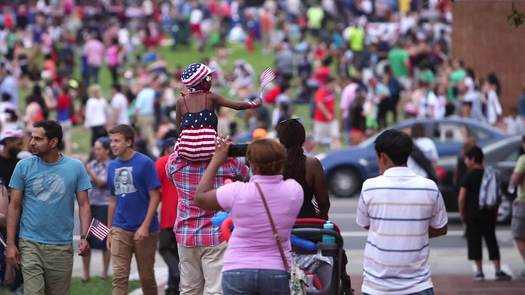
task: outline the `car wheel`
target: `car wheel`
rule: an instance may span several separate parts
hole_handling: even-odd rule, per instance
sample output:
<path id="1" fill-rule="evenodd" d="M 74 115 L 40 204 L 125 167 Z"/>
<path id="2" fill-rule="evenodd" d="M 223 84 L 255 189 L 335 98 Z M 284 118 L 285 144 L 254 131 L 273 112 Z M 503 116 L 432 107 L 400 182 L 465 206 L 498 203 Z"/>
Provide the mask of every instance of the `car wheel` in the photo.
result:
<path id="1" fill-rule="evenodd" d="M 498 212 L 497 221 L 499 223 L 509 223 L 511 219 L 512 211 L 512 203 L 510 199 L 507 196 L 503 195 L 501 202 L 501 203 L 498 208 Z"/>
<path id="2" fill-rule="evenodd" d="M 357 194 L 362 184 L 362 180 L 360 176 L 354 169 L 350 168 L 337 168 L 334 172 L 329 175 L 329 186 L 330 192 L 338 198 L 348 198 L 352 197 Z"/>

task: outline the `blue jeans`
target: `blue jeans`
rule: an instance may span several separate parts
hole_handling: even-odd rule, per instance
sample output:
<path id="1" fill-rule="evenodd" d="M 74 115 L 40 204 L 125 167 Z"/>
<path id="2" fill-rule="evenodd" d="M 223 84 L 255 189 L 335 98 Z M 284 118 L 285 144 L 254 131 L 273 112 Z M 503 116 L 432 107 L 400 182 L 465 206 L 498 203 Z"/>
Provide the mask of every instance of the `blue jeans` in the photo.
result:
<path id="1" fill-rule="evenodd" d="M 433 288 L 430 288 L 419 292 L 408 294 L 409 295 L 434 295 L 434 292 Z M 363 293 L 363 295 L 369 295 L 371 294 Z"/>
<path id="2" fill-rule="evenodd" d="M 223 271 L 222 286 L 224 295 L 289 295 L 289 282 L 288 273 L 283 270 L 255 269 L 236 269 L 238 270 Z"/>

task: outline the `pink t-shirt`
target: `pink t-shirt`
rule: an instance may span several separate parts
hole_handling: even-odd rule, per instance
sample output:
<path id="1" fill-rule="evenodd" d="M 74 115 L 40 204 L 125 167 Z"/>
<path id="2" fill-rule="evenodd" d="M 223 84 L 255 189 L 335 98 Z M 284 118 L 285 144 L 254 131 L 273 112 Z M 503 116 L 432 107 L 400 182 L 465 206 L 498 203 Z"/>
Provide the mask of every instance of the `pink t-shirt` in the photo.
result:
<path id="1" fill-rule="evenodd" d="M 118 63 L 118 58 L 119 50 L 118 46 L 112 46 L 108 48 L 106 54 L 106 61 L 109 66 L 116 66 Z"/>
<path id="2" fill-rule="evenodd" d="M 280 237 L 289 262 L 291 250 L 290 237 L 292 229 L 303 202 L 303 191 L 301 186 L 294 180 L 289 179 L 284 181 L 282 175 L 269 176 L 253 175 L 248 183 L 238 182 L 227 184 L 217 189 L 217 199 L 220 206 L 225 210 L 231 210 L 231 215 L 235 228 L 230 239 L 224 258 L 223 271 L 239 269 L 265 269 L 284 270 L 284 266 L 272 232 L 271 226 L 261 198 L 254 183 L 259 183 L 267 201 L 271 214 Z"/>
<path id="3" fill-rule="evenodd" d="M 90 65 L 96 66 L 100 66 L 101 65 L 103 61 L 104 51 L 104 45 L 99 41 L 94 39 L 91 39 L 85 44 L 84 48 L 83 53 L 87 58 L 87 63 Z"/>

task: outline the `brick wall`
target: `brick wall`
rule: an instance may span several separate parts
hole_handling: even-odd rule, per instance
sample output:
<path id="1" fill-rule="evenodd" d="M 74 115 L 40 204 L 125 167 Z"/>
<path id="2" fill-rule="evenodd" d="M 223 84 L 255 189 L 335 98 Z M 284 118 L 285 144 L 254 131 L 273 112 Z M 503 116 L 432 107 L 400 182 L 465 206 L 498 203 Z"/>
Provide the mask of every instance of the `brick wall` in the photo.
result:
<path id="1" fill-rule="evenodd" d="M 484 77 L 491 72 L 496 72 L 502 84 L 502 93 L 500 98 L 506 114 L 510 109 L 517 106 L 517 99 L 525 85 L 525 24 L 517 28 L 506 20 L 511 13 L 512 2 L 520 12 L 525 12 L 525 0 L 455 0 L 453 6 L 452 55 L 464 61 L 467 65 L 475 70 L 477 77 Z"/>

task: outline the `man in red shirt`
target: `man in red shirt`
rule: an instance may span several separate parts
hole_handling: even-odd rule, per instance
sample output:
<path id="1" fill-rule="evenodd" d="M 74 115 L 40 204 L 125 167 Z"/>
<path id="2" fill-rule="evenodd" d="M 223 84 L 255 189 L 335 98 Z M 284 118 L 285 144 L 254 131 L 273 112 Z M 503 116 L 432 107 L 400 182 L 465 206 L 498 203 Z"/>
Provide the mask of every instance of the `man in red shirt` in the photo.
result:
<path id="1" fill-rule="evenodd" d="M 340 147 L 339 140 L 339 128 L 336 116 L 335 108 L 337 83 L 333 77 L 328 77 L 325 84 L 318 89 L 315 94 L 315 99 L 314 126 L 314 139 L 317 144 L 329 144 L 332 149 Z"/>
<path id="2" fill-rule="evenodd" d="M 323 59 L 322 64 L 323 65 L 316 70 L 315 71 L 313 75 L 313 79 L 317 81 L 320 85 L 325 84 L 327 81 L 331 76 L 331 71 L 330 66 L 332 62 L 332 58 L 328 56 L 328 58 Z"/>
<path id="3" fill-rule="evenodd" d="M 167 286 L 165 293 L 167 295 L 179 295 L 179 290 L 180 275 L 179 268 L 179 259 L 177 243 L 173 229 L 177 213 L 178 196 L 176 188 L 167 175 L 166 170 L 166 163 L 168 162 L 169 156 L 173 151 L 175 143 L 175 138 L 168 138 L 161 142 L 162 155 L 155 163 L 161 186 L 161 205 L 160 223 L 159 246 L 159 252 L 162 257 L 168 266 L 168 270 L 169 274 Z"/>

